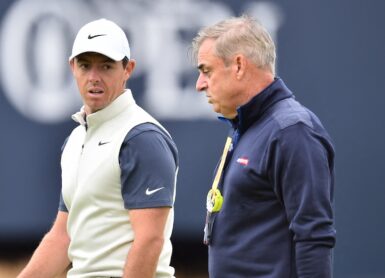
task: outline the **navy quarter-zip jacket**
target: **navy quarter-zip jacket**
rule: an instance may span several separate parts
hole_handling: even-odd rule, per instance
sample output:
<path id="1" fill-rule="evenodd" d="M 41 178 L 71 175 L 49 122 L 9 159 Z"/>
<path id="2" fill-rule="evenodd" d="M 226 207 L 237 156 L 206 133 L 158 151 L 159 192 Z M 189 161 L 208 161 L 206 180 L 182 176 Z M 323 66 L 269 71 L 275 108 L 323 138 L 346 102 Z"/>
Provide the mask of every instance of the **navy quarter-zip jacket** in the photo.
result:
<path id="1" fill-rule="evenodd" d="M 276 78 L 273 83 L 243 106 L 239 107 L 237 119 L 232 121 L 234 143 L 226 160 L 225 167 L 219 187 L 224 197 L 222 210 L 214 215 L 215 219 L 209 249 L 209 274 L 211 278 L 242 277 L 287 278 L 299 277 L 324 278 L 332 277 L 332 249 L 335 243 L 335 234 L 333 215 L 334 162 L 334 150 L 331 139 L 318 118 L 310 111 L 295 100 L 293 95 L 280 78 Z"/>

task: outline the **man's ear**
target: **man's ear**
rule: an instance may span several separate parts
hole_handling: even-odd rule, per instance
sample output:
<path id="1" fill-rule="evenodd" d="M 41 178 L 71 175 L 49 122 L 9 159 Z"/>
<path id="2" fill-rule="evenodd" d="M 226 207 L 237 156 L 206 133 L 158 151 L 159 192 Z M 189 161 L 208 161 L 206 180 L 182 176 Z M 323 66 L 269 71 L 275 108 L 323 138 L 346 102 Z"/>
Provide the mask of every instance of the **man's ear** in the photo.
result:
<path id="1" fill-rule="evenodd" d="M 75 60 L 75 58 L 74 58 L 70 60 L 69 63 L 72 73 L 74 74 Z"/>
<path id="2" fill-rule="evenodd" d="M 236 71 L 236 77 L 239 81 L 240 80 L 244 77 L 246 71 L 247 61 L 246 57 L 242 54 L 236 54 L 234 58 L 234 64 Z"/>
<path id="3" fill-rule="evenodd" d="M 133 72 L 136 65 L 136 61 L 134 59 L 130 59 L 127 64 L 126 69 L 127 79 L 131 76 Z"/>

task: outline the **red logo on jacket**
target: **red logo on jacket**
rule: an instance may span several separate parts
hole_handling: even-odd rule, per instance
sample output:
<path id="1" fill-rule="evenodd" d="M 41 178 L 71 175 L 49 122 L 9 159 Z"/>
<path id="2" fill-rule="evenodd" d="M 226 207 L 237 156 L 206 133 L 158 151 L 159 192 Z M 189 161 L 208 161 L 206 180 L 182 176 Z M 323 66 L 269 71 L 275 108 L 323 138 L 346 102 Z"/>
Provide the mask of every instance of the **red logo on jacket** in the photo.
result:
<path id="1" fill-rule="evenodd" d="M 241 157 L 237 159 L 236 162 L 244 166 L 247 166 L 249 161 L 248 158 L 242 157 Z"/>

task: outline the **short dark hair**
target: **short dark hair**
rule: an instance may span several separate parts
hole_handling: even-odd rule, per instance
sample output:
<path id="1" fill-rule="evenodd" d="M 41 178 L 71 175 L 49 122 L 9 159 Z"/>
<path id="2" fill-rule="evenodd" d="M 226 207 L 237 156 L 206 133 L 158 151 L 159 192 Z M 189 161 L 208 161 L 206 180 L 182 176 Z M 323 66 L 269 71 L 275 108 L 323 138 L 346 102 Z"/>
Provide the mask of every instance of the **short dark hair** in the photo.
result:
<path id="1" fill-rule="evenodd" d="M 122 60 L 123 69 L 124 67 L 125 69 L 127 65 L 129 61 L 129 60 L 127 56 L 125 56 Z"/>

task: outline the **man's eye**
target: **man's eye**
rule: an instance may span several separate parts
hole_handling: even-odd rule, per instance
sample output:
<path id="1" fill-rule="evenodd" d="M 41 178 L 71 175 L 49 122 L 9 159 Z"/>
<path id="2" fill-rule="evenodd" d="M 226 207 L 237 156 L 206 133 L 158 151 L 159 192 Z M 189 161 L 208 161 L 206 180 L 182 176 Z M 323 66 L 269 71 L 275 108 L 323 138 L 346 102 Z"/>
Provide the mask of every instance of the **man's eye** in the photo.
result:
<path id="1" fill-rule="evenodd" d="M 105 64 L 105 66 L 104 64 L 102 68 L 105 70 L 108 70 L 112 68 L 111 65 L 107 64 Z"/>
<path id="2" fill-rule="evenodd" d="M 82 63 L 80 65 L 79 63 L 79 68 L 83 69 L 87 69 L 89 67 L 88 64 Z"/>

